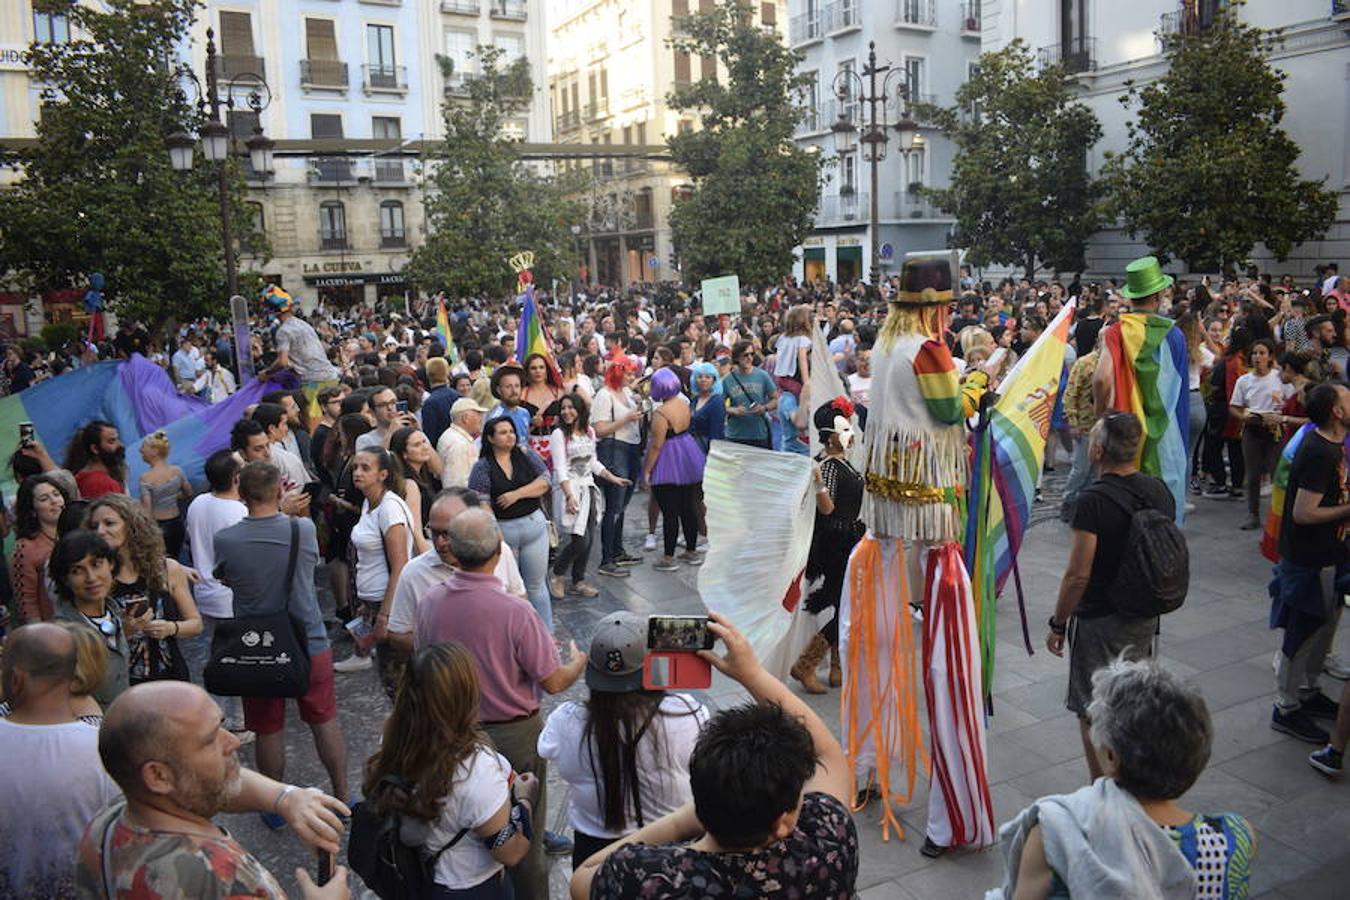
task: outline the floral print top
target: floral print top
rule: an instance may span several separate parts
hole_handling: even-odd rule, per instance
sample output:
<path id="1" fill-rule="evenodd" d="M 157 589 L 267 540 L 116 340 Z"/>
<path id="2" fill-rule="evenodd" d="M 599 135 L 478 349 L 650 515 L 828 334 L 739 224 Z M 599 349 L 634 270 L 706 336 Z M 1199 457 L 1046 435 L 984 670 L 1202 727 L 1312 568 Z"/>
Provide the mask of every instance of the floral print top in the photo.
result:
<path id="1" fill-rule="evenodd" d="M 786 839 L 750 853 L 709 853 L 681 845 L 626 845 L 608 856 L 592 883 L 591 900 L 642 900 L 648 898 L 722 898 L 728 900 L 807 898 L 852 898 L 858 867 L 858 839 L 851 813 L 840 801 L 824 793 L 806 794 L 796 828 Z"/>

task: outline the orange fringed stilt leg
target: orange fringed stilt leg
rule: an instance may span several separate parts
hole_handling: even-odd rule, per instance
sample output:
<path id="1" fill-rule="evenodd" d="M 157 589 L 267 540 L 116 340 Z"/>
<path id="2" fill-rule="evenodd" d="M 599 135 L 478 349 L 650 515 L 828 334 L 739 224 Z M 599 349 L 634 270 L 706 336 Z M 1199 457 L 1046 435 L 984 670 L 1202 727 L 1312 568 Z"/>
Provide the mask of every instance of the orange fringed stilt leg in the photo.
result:
<path id="1" fill-rule="evenodd" d="M 892 804 L 906 805 L 911 798 L 919 769 L 929 769 L 919 716 L 915 640 L 909 612 L 909 581 L 904 543 L 895 539 L 879 539 L 868 533 L 851 555 L 841 611 L 841 637 L 845 673 L 841 704 L 841 720 L 848 762 L 855 776 L 875 765 L 880 798 L 882 838 L 888 841 L 892 830 L 903 840 L 904 831 Z M 904 769 L 904 793 L 892 793 L 891 778 L 893 765 Z"/>

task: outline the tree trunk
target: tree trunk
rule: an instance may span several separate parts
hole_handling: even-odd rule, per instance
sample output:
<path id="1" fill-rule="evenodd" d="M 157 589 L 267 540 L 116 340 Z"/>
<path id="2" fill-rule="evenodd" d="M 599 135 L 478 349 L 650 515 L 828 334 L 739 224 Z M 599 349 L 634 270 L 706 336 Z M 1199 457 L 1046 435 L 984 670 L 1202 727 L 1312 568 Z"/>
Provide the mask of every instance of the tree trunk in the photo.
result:
<path id="1" fill-rule="evenodd" d="M 1035 255 L 1034 251 L 1028 251 L 1026 258 L 1025 275 L 1028 280 L 1034 283 L 1036 267 L 1035 264 Z"/>

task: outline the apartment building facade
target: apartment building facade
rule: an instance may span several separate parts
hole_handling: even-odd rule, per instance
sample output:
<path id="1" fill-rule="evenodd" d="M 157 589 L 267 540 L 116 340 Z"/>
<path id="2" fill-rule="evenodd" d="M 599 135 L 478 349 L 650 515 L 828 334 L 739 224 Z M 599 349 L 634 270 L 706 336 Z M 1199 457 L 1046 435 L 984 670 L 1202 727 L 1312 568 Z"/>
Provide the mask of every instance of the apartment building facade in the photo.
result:
<path id="1" fill-rule="evenodd" d="M 828 163 L 814 230 L 800 248 L 794 274 L 800 279 L 847 283 L 871 278 L 872 204 L 871 166 L 864 141 L 845 154 L 836 151 L 833 130 L 841 117 L 862 132 L 870 122 L 870 110 L 859 96 L 871 96 L 871 80 L 866 71 L 870 45 L 875 44 L 877 69 L 876 90 L 888 99 L 877 106 L 879 119 L 889 125 L 885 154 L 877 163 L 876 203 L 881 275 L 897 272 L 906 252 L 945 247 L 955 220 L 921 196 L 920 187 L 948 187 L 954 146 L 933 129 L 921 128 L 911 149 L 903 152 L 894 126 L 904 113 L 903 89 L 916 101 L 949 105 L 979 59 L 981 18 L 979 0 L 789 0 L 789 45 L 804 56 L 797 69 L 811 79 L 803 100 L 806 112 L 795 133 L 799 145 L 817 150 Z"/>
<path id="2" fill-rule="evenodd" d="M 1223 0 L 1137 0 L 1128 4 L 1105 0 L 984 0 L 982 48 L 996 51 L 1018 37 L 1027 42 L 1042 63 L 1063 62 L 1076 76 L 1080 97 L 1101 122 L 1105 136 L 1088 153 L 1090 170 L 1098 172 L 1108 152 L 1121 152 L 1127 145 L 1126 123 L 1137 113 L 1118 102 L 1130 84 L 1142 86 L 1166 73 L 1165 48 L 1178 34 L 1200 31 L 1211 25 Z M 1283 29 L 1283 45 L 1270 54 L 1270 62 L 1286 76 L 1283 98 L 1287 109 L 1281 125 L 1302 150 L 1297 165 L 1303 178 L 1327 179 L 1326 186 L 1340 193 L 1339 211 L 1323 240 L 1306 242 L 1281 263 L 1262 245 L 1254 249 L 1251 261 L 1265 271 L 1307 277 L 1318 263 L 1350 258 L 1350 4 L 1344 0 L 1284 0 L 1278 2 L 1250 2 L 1236 8 L 1243 21 L 1267 29 Z M 1091 238 L 1088 253 L 1089 274 L 1095 277 L 1119 277 L 1127 261 L 1151 250 L 1118 228 L 1106 228 Z M 1183 265 L 1175 262 L 1170 269 L 1182 273 Z"/>
<path id="3" fill-rule="evenodd" d="M 548 94 L 557 143 L 658 147 L 670 136 L 700 126 L 697 112 L 671 109 L 667 97 L 677 86 L 717 74 L 718 60 L 674 50 L 668 44 L 682 17 L 712 8 L 713 0 L 549 0 Z M 593 177 L 588 219 L 577 240 L 587 281 L 609 285 L 680 280 L 678 250 L 672 238 L 668 215 L 678 194 L 692 189 L 687 177 L 666 161 L 635 158 L 601 158 L 570 164 L 587 166 Z M 782 36 L 786 23 L 786 1 L 747 3 L 757 25 Z"/>

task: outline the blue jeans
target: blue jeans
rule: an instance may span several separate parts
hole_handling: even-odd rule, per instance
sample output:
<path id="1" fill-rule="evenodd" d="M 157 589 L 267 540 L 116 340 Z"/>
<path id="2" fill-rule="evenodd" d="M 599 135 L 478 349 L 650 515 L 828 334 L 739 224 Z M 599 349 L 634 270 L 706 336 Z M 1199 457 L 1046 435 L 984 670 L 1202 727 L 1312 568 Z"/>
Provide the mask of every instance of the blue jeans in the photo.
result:
<path id="1" fill-rule="evenodd" d="M 622 538 L 626 508 L 634 490 L 634 485 L 623 486 L 613 484 L 607 480 L 599 480 L 604 499 L 604 511 L 601 523 L 601 565 L 612 563 L 623 554 Z M 635 483 L 639 480 L 641 461 L 640 444 L 629 444 L 613 438 L 598 442 L 597 459 L 616 476 L 628 479 Z"/>
<path id="2" fill-rule="evenodd" d="M 521 518 L 498 520 L 503 539 L 511 548 L 516 557 L 529 601 L 550 633 L 553 627 L 551 600 L 547 585 L 549 546 L 546 519 L 541 511 L 537 510 L 529 515 Z"/>
<path id="3" fill-rule="evenodd" d="M 1087 457 L 1089 440 L 1087 434 L 1081 434 L 1075 441 L 1071 471 L 1064 489 L 1060 516 L 1063 521 L 1072 522 L 1073 509 L 1078 493 L 1092 482 L 1094 473 Z"/>
<path id="4" fill-rule="evenodd" d="M 775 443 L 775 449 L 810 456 L 809 444 L 801 442 L 798 438 L 798 429 L 792 420 L 799 407 L 799 400 L 788 391 L 784 391 L 780 394 L 779 403 L 776 412 L 776 420 L 780 433 L 780 440 Z"/>
<path id="5" fill-rule="evenodd" d="M 1192 390 L 1189 395 L 1188 426 L 1189 424 L 1188 471 L 1191 479 L 1197 478 L 1199 474 L 1196 469 L 1195 464 L 1199 455 L 1198 449 L 1201 441 L 1204 436 L 1207 416 L 1204 401 L 1200 391 Z"/>

